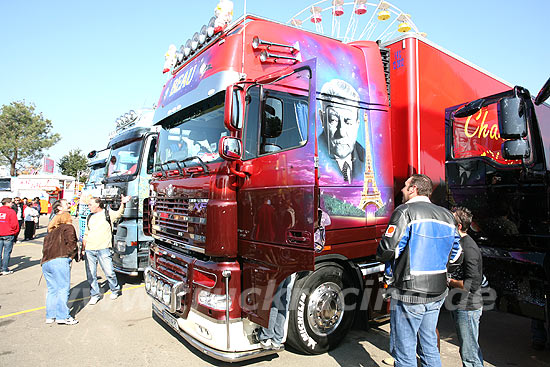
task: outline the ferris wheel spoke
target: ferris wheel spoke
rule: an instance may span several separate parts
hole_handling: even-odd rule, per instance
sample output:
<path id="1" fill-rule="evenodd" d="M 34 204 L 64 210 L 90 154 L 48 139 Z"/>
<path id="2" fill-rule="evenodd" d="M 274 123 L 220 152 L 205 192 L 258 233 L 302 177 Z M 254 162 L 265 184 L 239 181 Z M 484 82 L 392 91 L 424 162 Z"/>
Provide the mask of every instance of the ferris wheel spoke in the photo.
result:
<path id="1" fill-rule="evenodd" d="M 395 18 L 388 26 L 379 36 L 377 39 L 382 39 L 382 38 L 387 31 L 394 25 L 397 20 L 397 18 Z"/>
<path id="2" fill-rule="evenodd" d="M 288 22 L 295 27 L 313 30 L 318 33 L 335 38 L 347 43 L 358 40 L 386 41 L 400 33 L 416 33 L 425 37 L 425 33 L 420 33 L 417 27 L 412 21 L 410 15 L 406 14 L 400 9 L 386 1 L 370 2 L 366 0 L 355 0 L 351 1 L 339 0 L 320 0 L 314 2 L 294 15 Z M 367 16 L 367 12 L 372 13 Z M 382 32 L 378 31 L 383 28 Z"/>
<path id="3" fill-rule="evenodd" d="M 358 39 L 362 39 L 365 35 L 365 33 L 369 27 L 370 25 L 374 24 L 373 21 L 373 19 L 375 15 L 377 10 L 378 10 L 378 5 L 377 8 L 373 11 L 371 16 L 364 29 L 360 35 L 359 35 Z"/>

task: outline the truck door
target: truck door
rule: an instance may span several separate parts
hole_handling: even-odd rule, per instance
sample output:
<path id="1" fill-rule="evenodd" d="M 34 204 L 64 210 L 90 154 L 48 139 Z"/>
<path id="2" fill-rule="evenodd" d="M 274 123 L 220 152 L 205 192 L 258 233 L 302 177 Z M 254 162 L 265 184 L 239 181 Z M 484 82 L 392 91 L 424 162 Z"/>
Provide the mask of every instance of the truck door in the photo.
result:
<path id="1" fill-rule="evenodd" d="M 500 129 L 502 125 L 499 101 L 512 95 L 511 91 L 479 100 L 481 108 L 465 117 L 455 117 L 456 111 L 465 105 L 455 106 L 446 110 L 446 177 L 448 201 L 450 206 L 465 206 L 473 212 L 473 223 L 469 231 L 480 247 L 483 255 L 483 271 L 489 282 L 489 287 L 497 292 L 486 294 L 486 304 L 496 300 L 496 304 L 501 310 L 538 319 L 545 319 L 544 305 L 545 301 L 544 283 L 545 275 L 543 267 L 549 234 L 547 185 L 545 181 L 544 154 L 536 118 L 530 99 L 526 100 L 526 108 L 531 106 L 527 121 L 527 135 L 524 139 L 530 143 L 530 155 L 522 159 L 506 159 L 500 149 L 506 140 L 501 137 Z"/>
<path id="2" fill-rule="evenodd" d="M 279 73 L 260 78 L 245 90 L 245 126 L 243 130 L 244 155 L 241 169 L 248 176 L 238 192 L 239 214 L 238 222 L 239 240 L 239 251 L 243 260 L 242 310 L 251 320 L 268 327 L 269 311 L 273 294 L 279 284 L 292 273 L 314 270 L 314 250 L 313 239 L 318 195 L 315 182 L 315 107 L 314 63 L 299 63 Z"/>

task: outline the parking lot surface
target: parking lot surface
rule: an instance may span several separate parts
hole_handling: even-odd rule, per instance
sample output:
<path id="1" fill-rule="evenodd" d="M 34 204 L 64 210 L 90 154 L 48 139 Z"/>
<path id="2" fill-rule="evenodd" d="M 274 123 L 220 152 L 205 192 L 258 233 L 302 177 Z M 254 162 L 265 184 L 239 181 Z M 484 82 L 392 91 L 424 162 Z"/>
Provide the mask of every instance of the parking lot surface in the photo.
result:
<path id="1" fill-rule="evenodd" d="M 339 347 L 329 353 L 315 356 L 303 355 L 287 350 L 277 355 L 236 364 L 223 363 L 202 355 L 185 342 L 171 330 L 152 316 L 150 299 L 146 294 L 140 278 L 118 277 L 123 288 L 122 297 L 110 301 L 108 287 L 100 269 L 102 290 L 108 295 L 95 305 L 88 305 L 89 293 L 83 262 L 73 263 L 71 278 L 70 313 L 79 320 L 79 324 L 72 326 L 51 324 L 45 325 L 45 309 L 46 287 L 45 280 L 41 277 L 40 258 L 47 219 L 43 217 L 36 239 L 16 244 L 12 252 L 10 268 L 14 273 L 0 278 L 0 366 L 167 366 L 294 366 L 305 365 L 318 367 L 341 366 L 385 366 L 381 361 L 389 356 L 389 323 L 376 325 L 369 330 L 354 329 L 345 339 Z M 550 350 L 538 351 L 531 350 L 530 320 L 494 311 L 484 312 L 481 323 L 480 341 L 487 366 L 550 366 Z M 443 366 L 460 367 L 461 363 L 454 326 L 448 312 L 442 311 L 440 318 L 441 352 Z"/>

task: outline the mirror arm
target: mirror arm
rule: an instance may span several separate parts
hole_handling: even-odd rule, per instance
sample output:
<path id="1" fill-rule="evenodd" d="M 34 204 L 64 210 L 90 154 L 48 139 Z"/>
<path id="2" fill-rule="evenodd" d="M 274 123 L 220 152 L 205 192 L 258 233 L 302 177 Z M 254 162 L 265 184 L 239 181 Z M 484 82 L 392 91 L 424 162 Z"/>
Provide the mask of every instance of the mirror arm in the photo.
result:
<path id="1" fill-rule="evenodd" d="M 234 161 L 234 164 L 229 165 L 229 169 L 231 173 L 241 178 L 247 178 L 248 176 L 246 172 L 240 171 L 233 167 L 235 166 L 239 163 L 242 163 L 241 159 L 236 161 Z"/>

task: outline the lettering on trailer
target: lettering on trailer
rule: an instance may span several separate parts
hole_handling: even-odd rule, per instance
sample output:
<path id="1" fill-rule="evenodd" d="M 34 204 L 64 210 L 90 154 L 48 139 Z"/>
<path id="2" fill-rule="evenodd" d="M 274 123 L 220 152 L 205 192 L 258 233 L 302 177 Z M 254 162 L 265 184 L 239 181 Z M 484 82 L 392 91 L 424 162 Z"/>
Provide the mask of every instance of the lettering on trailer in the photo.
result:
<path id="1" fill-rule="evenodd" d="M 477 135 L 478 138 L 487 138 L 488 135 L 492 140 L 497 140 L 501 139 L 497 123 L 493 122 L 492 127 L 491 125 L 490 129 L 488 123 L 486 123 L 486 119 L 489 112 L 487 111 L 484 112 L 483 117 L 481 123 L 478 121 L 483 111 L 481 109 L 474 119 L 478 124 L 473 133 L 469 133 L 469 125 L 471 120 L 473 116 L 469 116 L 466 121 L 464 128 L 464 134 L 469 138 L 475 137 Z"/>
<path id="2" fill-rule="evenodd" d="M 516 164 L 522 162 L 518 160 L 507 160 L 502 157 L 501 151 L 501 147 L 505 140 L 501 138 L 498 126 L 498 120 L 496 104 L 482 108 L 478 113 L 464 118 L 455 118 L 453 122 L 453 154 L 455 159 L 475 157 L 487 157 L 498 163 L 507 165 Z"/>
<path id="3" fill-rule="evenodd" d="M 394 70 L 398 69 L 404 66 L 404 58 L 402 54 L 402 51 L 396 51 L 394 54 L 394 61 L 392 62 L 392 66 Z"/>

